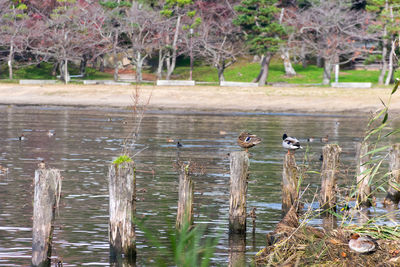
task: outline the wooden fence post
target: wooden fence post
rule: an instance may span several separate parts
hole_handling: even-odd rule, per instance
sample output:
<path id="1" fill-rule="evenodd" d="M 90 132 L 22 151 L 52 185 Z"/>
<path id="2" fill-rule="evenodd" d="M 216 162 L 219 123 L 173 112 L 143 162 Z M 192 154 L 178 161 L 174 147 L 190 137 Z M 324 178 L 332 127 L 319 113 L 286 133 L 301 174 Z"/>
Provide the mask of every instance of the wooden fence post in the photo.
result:
<path id="1" fill-rule="evenodd" d="M 389 154 L 389 172 L 390 170 L 389 186 L 387 192 L 387 194 L 383 202 L 384 206 L 397 206 L 400 200 L 400 190 L 399 186 L 400 182 L 400 144 L 394 144 L 391 148 Z"/>
<path id="2" fill-rule="evenodd" d="M 232 233 L 244 234 L 246 231 L 246 219 L 247 215 L 246 210 L 247 186 L 249 160 L 247 152 L 243 151 L 236 151 L 231 153 L 230 154 L 230 198 L 229 221 L 229 232 Z"/>
<path id="3" fill-rule="evenodd" d="M 358 143 L 356 148 L 357 152 L 357 178 L 356 176 L 357 182 L 357 202 L 360 207 L 371 207 L 371 186 L 369 185 L 370 175 L 368 171 L 371 167 L 368 163 L 371 159 L 371 154 L 367 155 L 369 148 L 369 142 L 361 142 L 363 143 Z"/>
<path id="4" fill-rule="evenodd" d="M 320 206 L 321 210 L 336 210 L 336 175 L 338 171 L 339 163 L 339 156 L 341 152 L 341 148 L 336 144 L 328 144 L 323 147 L 323 161 L 321 173 L 321 179 Z"/>
<path id="5" fill-rule="evenodd" d="M 111 261 L 118 260 L 122 257 L 128 261 L 136 261 L 136 242 L 135 226 L 133 220 L 135 218 L 136 206 L 136 175 L 133 161 L 128 161 L 118 164 L 112 163 L 109 169 L 109 211 L 110 215 L 109 220 L 109 236 Z"/>
<path id="6" fill-rule="evenodd" d="M 33 222 L 32 235 L 32 266 L 50 266 L 50 260 L 52 248 L 52 240 L 54 225 L 55 211 L 59 202 L 61 190 L 61 178 L 60 171 L 56 169 L 45 169 L 44 164 L 43 167 L 35 171 L 34 186 Z"/>
<path id="7" fill-rule="evenodd" d="M 194 184 L 191 176 L 190 175 L 190 162 L 186 164 L 182 163 L 179 170 L 179 193 L 177 214 L 176 223 L 176 229 L 180 229 L 186 223 L 192 226 L 193 222 L 193 210 L 194 188 Z"/>
<path id="8" fill-rule="evenodd" d="M 293 152 L 285 154 L 283 165 L 282 182 L 282 216 L 283 218 L 286 214 L 296 202 L 298 199 L 298 169 L 296 164 L 295 157 Z"/>

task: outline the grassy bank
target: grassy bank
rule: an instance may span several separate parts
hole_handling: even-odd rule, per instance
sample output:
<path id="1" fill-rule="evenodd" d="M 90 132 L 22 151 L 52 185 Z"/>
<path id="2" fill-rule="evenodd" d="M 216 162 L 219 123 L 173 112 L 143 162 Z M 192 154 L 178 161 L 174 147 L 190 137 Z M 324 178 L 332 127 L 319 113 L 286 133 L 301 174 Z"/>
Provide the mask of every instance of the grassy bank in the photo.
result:
<path id="1" fill-rule="evenodd" d="M 298 64 L 293 65 L 298 75 L 291 77 L 286 77 L 283 65 L 279 58 L 271 61 L 268 79 L 269 83 L 307 84 L 320 84 L 322 81 L 323 69 L 313 65 L 309 65 L 305 68 Z M 242 59 L 225 70 L 225 78 L 227 81 L 250 82 L 258 75 L 260 68 L 260 64 L 250 62 L 246 59 Z M 51 76 L 52 64 L 46 63 L 21 67 L 14 68 L 14 80 L 25 79 L 56 79 L 56 77 Z M 340 70 L 339 82 L 370 82 L 377 85 L 379 70 Z M 216 69 L 203 63 L 196 62 L 194 68 L 193 79 L 197 81 L 210 82 L 218 83 L 218 78 Z M 173 74 L 173 79 L 189 79 L 189 64 L 188 60 L 181 60 L 177 66 Z M 87 68 L 87 75 L 84 79 L 94 80 L 109 79 L 113 79 L 112 74 L 98 71 L 92 68 Z M 3 65 L 0 72 L 0 78 L 7 82 L 8 76 L 8 71 L 7 67 Z M 79 74 L 79 67 L 71 64 L 69 67 L 70 74 L 73 75 Z M 149 69 L 147 73 L 153 73 Z M 332 77 L 334 80 L 334 75 L 332 72 Z"/>

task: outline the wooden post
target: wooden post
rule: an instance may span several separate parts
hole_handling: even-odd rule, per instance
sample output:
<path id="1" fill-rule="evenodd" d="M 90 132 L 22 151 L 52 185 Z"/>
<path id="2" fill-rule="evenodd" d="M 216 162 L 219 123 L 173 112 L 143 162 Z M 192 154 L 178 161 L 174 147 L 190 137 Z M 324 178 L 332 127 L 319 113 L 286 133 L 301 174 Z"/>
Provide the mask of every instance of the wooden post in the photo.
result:
<path id="1" fill-rule="evenodd" d="M 400 144 L 394 144 L 391 148 L 389 154 L 389 161 L 390 159 L 389 166 L 390 175 L 389 182 L 389 186 L 387 192 L 387 194 L 383 202 L 384 206 L 396 206 L 399 204 L 400 198 L 400 189 L 398 185 L 400 184 Z"/>
<path id="2" fill-rule="evenodd" d="M 46 169 L 44 167 L 35 171 L 34 190 L 33 218 L 32 239 L 32 266 L 50 266 L 50 260 L 52 248 L 52 239 L 54 226 L 53 226 L 55 215 L 55 211 L 60 198 L 61 186 L 61 178 L 60 171 L 56 169 Z"/>
<path id="3" fill-rule="evenodd" d="M 109 236 L 111 261 L 120 260 L 123 254 L 124 260 L 131 261 L 136 261 L 136 242 L 135 226 L 133 220 L 135 218 L 136 206 L 136 175 L 133 161 L 127 162 L 129 161 L 118 164 L 111 164 L 109 171 L 109 211 L 110 215 L 109 220 Z"/>
<path id="4" fill-rule="evenodd" d="M 293 152 L 285 154 L 283 165 L 282 182 L 282 216 L 283 218 L 293 205 L 298 199 L 298 169 L 296 164 L 295 157 Z"/>
<path id="5" fill-rule="evenodd" d="M 246 209 L 247 187 L 249 160 L 247 152 L 243 151 L 238 151 L 230 153 L 230 198 L 229 221 L 229 233 L 235 233 L 244 234 L 246 231 L 246 215 L 247 217 Z"/>
<path id="6" fill-rule="evenodd" d="M 186 164 L 181 163 L 179 174 L 179 194 L 177 214 L 176 223 L 176 229 L 180 229 L 186 223 L 192 226 L 193 220 L 193 208 L 194 190 L 194 186 L 193 181 L 190 175 L 190 162 Z"/>
<path id="7" fill-rule="evenodd" d="M 371 167 L 368 163 L 371 159 L 371 154 L 367 155 L 369 149 L 369 145 L 366 141 L 361 143 L 358 143 L 356 148 L 357 152 L 357 178 L 356 176 L 357 182 L 357 202 L 359 207 L 371 207 L 371 202 L 370 197 L 371 191 L 371 187 L 369 184 L 370 174 L 367 170 Z"/>
<path id="8" fill-rule="evenodd" d="M 341 148 L 336 144 L 328 144 L 323 147 L 323 161 L 321 173 L 321 181 L 320 204 L 320 209 L 325 210 L 331 209 L 335 211 L 336 209 L 336 174 L 338 170 L 339 162 L 339 156 L 341 152 Z"/>
<path id="9" fill-rule="evenodd" d="M 245 256 L 246 248 L 246 235 L 240 234 L 231 233 L 230 232 L 228 241 L 229 243 L 229 250 L 228 263 L 228 267 L 235 267 L 246 266 L 246 260 Z"/>

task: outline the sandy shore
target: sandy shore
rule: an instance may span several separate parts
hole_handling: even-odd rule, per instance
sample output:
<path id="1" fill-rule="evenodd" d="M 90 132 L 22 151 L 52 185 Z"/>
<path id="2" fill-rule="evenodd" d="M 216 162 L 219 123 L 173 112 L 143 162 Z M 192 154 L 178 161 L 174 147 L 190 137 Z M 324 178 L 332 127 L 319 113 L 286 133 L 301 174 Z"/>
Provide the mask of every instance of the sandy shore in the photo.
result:
<path id="1" fill-rule="evenodd" d="M 183 109 L 197 111 L 204 110 L 218 112 L 235 111 L 258 112 L 285 112 L 308 113 L 331 113 L 348 114 L 352 112 L 361 113 L 368 113 L 382 107 L 381 99 L 387 103 L 391 89 L 357 89 L 335 88 L 301 87 L 272 87 L 250 88 L 206 86 L 186 87 L 170 87 L 140 86 L 140 96 L 144 103 L 150 96 L 149 109 Z M 135 90 L 135 86 L 108 85 L 34 85 L 0 84 L 0 104 L 47 105 L 99 106 L 108 107 L 125 107 L 133 104 L 132 96 Z M 391 110 L 400 113 L 400 90 L 392 97 Z"/>

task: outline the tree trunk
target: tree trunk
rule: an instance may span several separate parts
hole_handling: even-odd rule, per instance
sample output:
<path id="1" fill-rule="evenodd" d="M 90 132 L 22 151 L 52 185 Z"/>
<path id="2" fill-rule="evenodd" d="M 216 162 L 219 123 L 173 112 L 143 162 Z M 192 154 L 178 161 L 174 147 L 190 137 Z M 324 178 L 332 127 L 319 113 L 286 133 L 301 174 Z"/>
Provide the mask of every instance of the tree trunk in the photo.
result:
<path id="1" fill-rule="evenodd" d="M 281 49 L 281 57 L 283 60 L 284 67 L 285 71 L 285 75 L 289 77 L 297 75 L 296 74 L 296 72 L 293 67 L 290 60 L 290 57 L 288 49 L 286 46 L 282 46 Z"/>
<path id="2" fill-rule="evenodd" d="M 260 61 L 260 67 L 261 65 L 260 71 L 258 75 L 252 82 L 254 83 L 259 82 L 260 79 L 263 74 L 264 69 L 263 66 L 265 65 L 266 59 L 264 55 L 263 55 Z"/>
<path id="3" fill-rule="evenodd" d="M 331 76 L 332 66 L 331 62 L 327 59 L 325 59 L 324 62 L 324 66 L 323 79 L 322 84 L 325 85 L 329 85 L 331 80 Z"/>
<path id="4" fill-rule="evenodd" d="M 177 51 L 177 43 L 179 35 L 179 32 L 181 20 L 181 16 L 179 15 L 177 19 L 176 26 L 173 43 L 172 46 L 172 55 L 170 59 L 171 61 L 169 65 L 168 66 L 166 79 L 169 80 L 174 70 L 176 65 Z"/>
<path id="5" fill-rule="evenodd" d="M 53 65 L 52 69 L 51 74 L 53 77 L 56 77 L 57 73 L 57 69 L 58 69 L 60 64 L 59 62 L 55 62 Z"/>
<path id="6" fill-rule="evenodd" d="M 86 69 L 88 56 L 85 54 L 84 54 L 82 59 L 80 63 L 80 76 L 81 74 L 83 78 L 84 77 L 86 76 Z"/>
<path id="7" fill-rule="evenodd" d="M 395 49 L 396 47 L 395 42 L 396 44 L 396 39 L 393 39 L 391 43 L 391 50 L 389 56 L 389 60 L 388 73 L 386 78 L 385 85 L 390 85 L 388 84 L 393 83 L 393 77 L 394 71 L 393 58 L 395 54 Z"/>
<path id="8" fill-rule="evenodd" d="M 60 68 L 60 78 L 66 85 L 69 81 L 68 64 L 68 60 L 64 60 L 62 61 L 61 61 L 59 66 Z"/>
<path id="9" fill-rule="evenodd" d="M 225 81 L 224 74 L 225 66 L 225 62 L 220 63 L 222 64 L 216 64 L 217 68 L 219 82 L 224 81 Z"/>
<path id="10" fill-rule="evenodd" d="M 303 68 L 307 68 L 307 63 L 305 50 L 305 46 L 306 45 L 302 44 L 300 53 L 301 53 L 300 57 L 301 57 L 302 66 Z"/>
<path id="11" fill-rule="evenodd" d="M 159 52 L 158 62 L 157 75 L 157 79 L 162 79 L 162 71 L 164 63 L 165 56 L 164 58 L 162 49 L 160 49 Z"/>
<path id="12" fill-rule="evenodd" d="M 114 73 L 113 77 L 114 81 L 118 81 L 118 72 L 119 66 L 117 58 L 117 51 L 118 39 L 119 31 L 117 30 L 115 30 L 114 37 L 113 48 L 112 52 L 113 51 L 114 70 Z"/>
<path id="13" fill-rule="evenodd" d="M 324 64 L 324 60 L 321 56 L 317 56 L 317 60 L 316 63 L 317 67 L 322 68 Z"/>
<path id="14" fill-rule="evenodd" d="M 99 56 L 100 63 L 99 66 L 99 70 L 100 72 L 104 72 L 105 71 L 104 60 L 104 55 L 100 55 L 102 56 Z"/>
<path id="15" fill-rule="evenodd" d="M 136 67 L 136 82 L 142 82 L 142 69 L 144 60 L 147 58 L 147 55 L 143 57 L 142 56 L 139 51 L 138 53 L 137 51 L 136 61 L 135 59 Z"/>
<path id="16" fill-rule="evenodd" d="M 378 79 L 378 83 L 379 85 L 383 85 L 384 83 L 384 78 L 386 73 L 387 67 L 387 63 L 386 59 L 387 55 L 387 49 L 388 41 L 386 37 L 387 33 L 387 30 L 385 25 L 384 28 L 382 39 L 382 62 L 381 71 Z"/>
<path id="17" fill-rule="evenodd" d="M 8 63 L 9 73 L 9 79 L 12 80 L 13 78 L 13 71 L 12 66 L 14 54 L 14 47 L 12 43 L 11 43 L 9 51 Z"/>
<path id="18" fill-rule="evenodd" d="M 269 67 L 270 61 L 272 57 L 272 54 L 268 52 L 267 52 L 265 56 L 264 66 L 263 64 L 262 69 L 262 74 L 259 80 L 258 85 L 260 86 L 264 86 L 266 83 L 268 77 Z"/>

